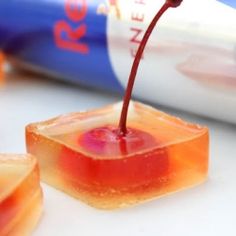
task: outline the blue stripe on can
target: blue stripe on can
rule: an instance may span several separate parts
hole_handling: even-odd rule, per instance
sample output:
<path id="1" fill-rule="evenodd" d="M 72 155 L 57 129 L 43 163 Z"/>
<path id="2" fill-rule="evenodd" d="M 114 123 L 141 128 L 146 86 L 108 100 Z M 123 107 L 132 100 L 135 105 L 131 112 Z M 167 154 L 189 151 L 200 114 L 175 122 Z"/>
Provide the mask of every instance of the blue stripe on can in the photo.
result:
<path id="1" fill-rule="evenodd" d="M 109 59 L 106 30 L 107 16 L 97 14 L 97 8 L 100 2 L 99 0 L 86 0 L 88 1 L 77 0 L 78 6 L 74 5 L 70 7 L 73 14 L 76 6 L 80 12 L 82 2 L 86 2 L 86 16 L 81 20 L 77 21 L 69 18 L 65 11 L 65 6 L 66 2 L 75 2 L 77 1 L 60 0 L 56 1 L 52 0 L 45 1 L 25 0 L 20 1 L 16 0 L 0 0 L 0 47 L 8 54 L 29 64 L 59 75 L 67 80 L 101 88 L 119 91 L 123 90 L 115 76 Z M 78 28 L 82 25 L 86 26 L 86 34 L 81 38 L 79 43 L 88 45 L 89 52 L 84 54 L 75 51 L 59 48 L 55 43 L 55 26 L 59 21 L 63 21 L 71 30 Z M 68 29 L 61 33 L 62 40 L 67 40 L 69 36 Z"/>

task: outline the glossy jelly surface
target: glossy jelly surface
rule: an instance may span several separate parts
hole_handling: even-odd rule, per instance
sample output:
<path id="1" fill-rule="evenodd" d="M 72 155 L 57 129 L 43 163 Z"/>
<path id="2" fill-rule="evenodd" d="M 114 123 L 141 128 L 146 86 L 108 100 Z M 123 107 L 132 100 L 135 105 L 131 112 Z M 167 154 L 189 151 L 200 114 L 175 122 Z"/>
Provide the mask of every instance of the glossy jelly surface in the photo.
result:
<path id="1" fill-rule="evenodd" d="M 42 209 L 42 192 L 41 188 L 39 184 L 39 171 L 36 158 L 31 155 L 6 155 L 0 154 L 0 236 L 26 236 L 30 234 L 36 225 L 40 217 Z"/>
<path id="2" fill-rule="evenodd" d="M 122 103 L 116 104 L 96 110 L 65 115 L 43 122 L 31 124 L 26 127 L 26 134 L 27 150 L 38 158 L 44 181 L 69 194 L 80 199 L 93 206 L 99 208 L 109 209 L 127 206 L 158 197 L 188 187 L 201 183 L 206 179 L 208 168 L 208 129 L 197 125 L 191 124 L 140 103 L 132 102 L 129 109 L 127 126 L 128 132 L 126 136 L 122 138 L 117 137 L 116 132 Z"/>

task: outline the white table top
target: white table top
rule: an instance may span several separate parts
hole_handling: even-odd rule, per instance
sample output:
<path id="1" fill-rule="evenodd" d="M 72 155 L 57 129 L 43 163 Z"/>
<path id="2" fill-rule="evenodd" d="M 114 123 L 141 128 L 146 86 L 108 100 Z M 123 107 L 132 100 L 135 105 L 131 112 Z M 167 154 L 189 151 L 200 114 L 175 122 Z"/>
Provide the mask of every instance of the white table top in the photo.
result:
<path id="1" fill-rule="evenodd" d="M 209 126 L 211 135 L 211 158 L 209 179 L 206 183 L 194 188 L 187 190 L 144 204 L 126 209 L 114 211 L 103 211 L 94 209 L 69 196 L 42 183 L 45 199 L 43 216 L 33 235 L 38 236 L 72 236 L 76 235 L 85 236 L 171 236 L 197 236 L 236 235 L 236 126 L 208 119 L 202 118 L 182 112 L 177 112 L 169 109 L 165 110 L 182 118 Z M 25 153 L 24 134 L 24 128 L 26 124 L 36 121 L 40 121 L 64 113 L 98 107 L 120 100 L 120 97 L 87 89 L 50 80 L 43 79 L 35 75 L 12 76 L 8 80 L 4 89 L 0 89 L 0 152 Z"/>

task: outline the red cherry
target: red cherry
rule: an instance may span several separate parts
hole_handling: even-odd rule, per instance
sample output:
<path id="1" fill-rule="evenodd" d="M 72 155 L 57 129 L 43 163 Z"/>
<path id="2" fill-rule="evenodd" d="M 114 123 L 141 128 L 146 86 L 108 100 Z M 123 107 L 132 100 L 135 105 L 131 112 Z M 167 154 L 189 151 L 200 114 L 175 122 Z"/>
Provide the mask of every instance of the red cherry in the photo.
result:
<path id="1" fill-rule="evenodd" d="M 156 142 L 154 138 L 149 134 L 143 131 L 131 128 L 127 128 L 127 135 L 119 137 L 118 132 L 118 128 L 113 126 L 104 126 L 106 127 L 101 127 L 93 129 L 85 133 L 79 138 L 79 142 L 80 146 L 84 148 L 85 150 L 94 154 L 102 155 L 107 156 L 115 156 L 131 154 L 137 152 L 147 149 L 149 149 L 156 146 Z"/>

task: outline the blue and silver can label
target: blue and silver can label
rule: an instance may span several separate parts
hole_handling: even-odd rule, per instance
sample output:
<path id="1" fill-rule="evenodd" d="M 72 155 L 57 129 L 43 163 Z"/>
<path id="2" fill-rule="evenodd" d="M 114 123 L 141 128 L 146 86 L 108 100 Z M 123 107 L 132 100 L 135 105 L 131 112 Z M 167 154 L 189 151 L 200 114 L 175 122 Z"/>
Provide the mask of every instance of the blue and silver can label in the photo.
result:
<path id="1" fill-rule="evenodd" d="M 0 46 L 6 54 L 26 67 L 48 73 L 65 80 L 87 85 L 121 92 L 125 88 L 133 59 L 148 24 L 165 0 L 33 0 L 0 0 Z M 151 37 L 143 56 L 134 90 L 134 96 L 150 101 L 230 121 L 236 122 L 236 7 L 235 0 L 186 0 L 178 9 L 172 9 L 165 14 Z"/>

